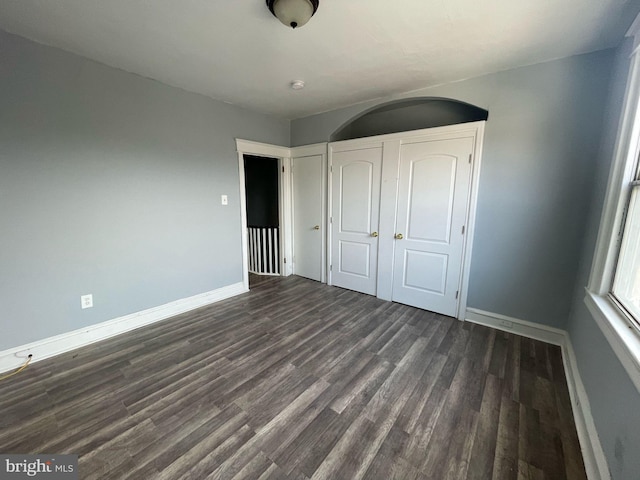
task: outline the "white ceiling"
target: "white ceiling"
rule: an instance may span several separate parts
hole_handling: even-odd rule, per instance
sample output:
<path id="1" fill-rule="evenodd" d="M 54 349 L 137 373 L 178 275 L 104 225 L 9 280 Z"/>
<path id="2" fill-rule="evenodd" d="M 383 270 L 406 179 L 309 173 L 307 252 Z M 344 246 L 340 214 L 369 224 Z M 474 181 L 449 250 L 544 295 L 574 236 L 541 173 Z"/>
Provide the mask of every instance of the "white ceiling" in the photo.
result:
<path id="1" fill-rule="evenodd" d="M 307 25 L 295 31 L 287 28 L 271 15 L 263 0 L 0 0 L 0 25 L 1 29 L 178 87 L 256 111 L 293 119 L 372 99 L 516 67 L 616 46 L 640 8 L 637 0 L 321 0 L 319 10 Z M 304 79 L 306 89 L 294 92 L 289 87 L 291 80 Z"/>

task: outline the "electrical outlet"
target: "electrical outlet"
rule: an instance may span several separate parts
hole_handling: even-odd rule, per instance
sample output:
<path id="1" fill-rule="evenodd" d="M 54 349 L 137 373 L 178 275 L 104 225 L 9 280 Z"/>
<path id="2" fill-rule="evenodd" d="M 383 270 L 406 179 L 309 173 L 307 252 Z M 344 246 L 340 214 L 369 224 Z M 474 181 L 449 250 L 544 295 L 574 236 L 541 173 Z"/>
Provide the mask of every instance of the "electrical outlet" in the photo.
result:
<path id="1" fill-rule="evenodd" d="M 224 205 L 228 205 L 228 196 L 226 195 L 221 195 L 221 204 Z"/>
<path id="2" fill-rule="evenodd" d="M 500 325 L 506 328 L 512 329 L 513 327 L 513 322 L 506 320 L 500 320 Z"/>
<path id="3" fill-rule="evenodd" d="M 93 299 L 92 294 L 87 294 L 89 295 L 85 295 L 81 296 L 81 307 L 82 309 L 91 308 L 93 307 Z"/>

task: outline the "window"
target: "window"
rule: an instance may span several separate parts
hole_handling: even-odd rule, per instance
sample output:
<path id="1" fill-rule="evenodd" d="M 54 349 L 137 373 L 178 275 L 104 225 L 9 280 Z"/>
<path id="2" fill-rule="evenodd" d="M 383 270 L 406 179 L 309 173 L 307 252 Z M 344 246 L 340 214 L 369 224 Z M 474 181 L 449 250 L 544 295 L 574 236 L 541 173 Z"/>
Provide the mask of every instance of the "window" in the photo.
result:
<path id="1" fill-rule="evenodd" d="M 589 282 L 586 291 L 585 304 L 636 387 L 640 392 L 640 14 L 626 35 L 633 38 L 633 42 L 623 108 L 617 135 L 607 190 Z"/>
<path id="2" fill-rule="evenodd" d="M 625 314 L 633 320 L 636 326 L 640 327 L 640 167 L 636 167 L 636 174 L 629 186 L 628 203 L 625 211 L 626 215 L 623 215 L 624 225 L 620 235 L 620 249 L 612 286 L 611 293 L 616 302 Z"/>

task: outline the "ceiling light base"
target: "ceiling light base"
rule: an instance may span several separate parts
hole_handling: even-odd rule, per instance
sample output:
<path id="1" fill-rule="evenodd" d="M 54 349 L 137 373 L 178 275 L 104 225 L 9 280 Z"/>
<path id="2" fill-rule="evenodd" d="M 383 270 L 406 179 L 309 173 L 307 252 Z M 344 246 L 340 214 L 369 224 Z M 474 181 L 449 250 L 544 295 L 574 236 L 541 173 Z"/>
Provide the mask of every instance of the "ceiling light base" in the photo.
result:
<path id="1" fill-rule="evenodd" d="M 266 4 L 273 15 L 277 18 L 285 25 L 294 29 L 305 25 L 318 9 L 319 4 L 319 0 L 266 0 Z"/>

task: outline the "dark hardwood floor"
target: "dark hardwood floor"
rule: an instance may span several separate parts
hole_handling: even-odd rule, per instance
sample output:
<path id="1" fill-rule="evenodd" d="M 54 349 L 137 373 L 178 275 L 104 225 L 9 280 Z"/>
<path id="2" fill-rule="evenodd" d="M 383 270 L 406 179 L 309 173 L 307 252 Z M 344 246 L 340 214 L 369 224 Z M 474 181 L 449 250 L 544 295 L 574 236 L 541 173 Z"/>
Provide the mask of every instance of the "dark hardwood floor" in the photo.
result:
<path id="1" fill-rule="evenodd" d="M 0 383 L 0 453 L 67 453 L 80 455 L 80 476 L 84 479 L 368 479 L 381 480 L 470 479 L 573 480 L 586 478 L 558 347 L 296 277 L 260 279 L 249 293 L 33 365 L 17 376 Z"/>

